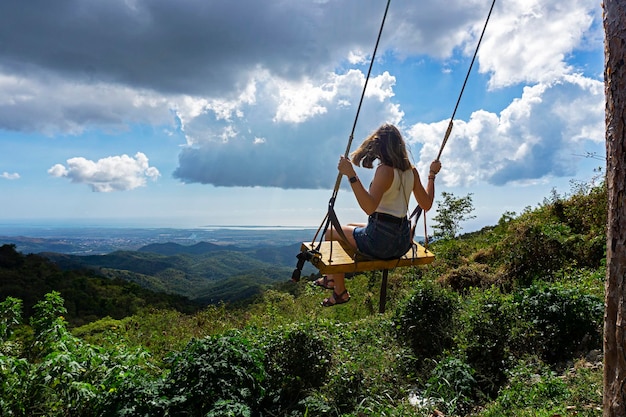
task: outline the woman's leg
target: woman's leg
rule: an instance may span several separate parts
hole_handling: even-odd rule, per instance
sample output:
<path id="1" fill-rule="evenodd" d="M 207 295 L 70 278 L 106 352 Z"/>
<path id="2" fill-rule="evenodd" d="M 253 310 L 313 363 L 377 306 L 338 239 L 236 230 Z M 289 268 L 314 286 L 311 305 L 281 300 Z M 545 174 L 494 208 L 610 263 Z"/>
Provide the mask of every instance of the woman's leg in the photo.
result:
<path id="1" fill-rule="evenodd" d="M 334 293 L 341 296 L 341 300 L 336 300 L 339 301 L 344 300 L 350 296 L 346 291 L 345 282 L 345 273 L 339 273 L 335 274 L 327 274 L 327 281 L 334 281 Z M 353 236 L 353 231 L 357 225 L 350 224 L 342 227 L 342 230 L 346 238 L 353 247 L 357 248 L 356 242 Z M 338 241 L 342 239 L 339 234 L 334 228 L 331 228 L 326 231 L 325 238 L 328 241 Z"/>
<path id="2" fill-rule="evenodd" d="M 357 246 L 356 242 L 353 235 L 354 229 L 359 226 L 365 226 L 362 224 L 352 223 L 341 227 L 343 232 L 349 244 L 356 248 Z M 325 241 L 338 241 L 342 239 L 337 231 L 332 227 L 326 231 L 325 236 Z"/>

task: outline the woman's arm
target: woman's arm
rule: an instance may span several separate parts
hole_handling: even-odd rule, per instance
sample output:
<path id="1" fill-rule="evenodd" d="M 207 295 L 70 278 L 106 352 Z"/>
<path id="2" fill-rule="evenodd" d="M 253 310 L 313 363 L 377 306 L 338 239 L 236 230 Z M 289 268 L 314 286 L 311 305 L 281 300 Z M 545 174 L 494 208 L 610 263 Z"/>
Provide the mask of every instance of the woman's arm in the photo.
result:
<path id="1" fill-rule="evenodd" d="M 426 190 L 422 185 L 419 174 L 416 168 L 413 168 L 414 178 L 414 184 L 413 193 L 418 203 L 423 210 L 428 211 L 432 206 L 434 200 L 435 192 L 434 180 L 436 175 L 441 168 L 441 163 L 438 161 L 434 161 L 431 163 Z"/>
<path id="2" fill-rule="evenodd" d="M 379 165 L 376 170 L 374 177 L 370 186 L 369 192 L 359 180 L 350 183 L 351 187 L 360 206 L 364 212 L 368 215 L 372 214 L 377 208 L 385 191 L 391 186 L 394 173 L 391 167 L 383 165 Z M 338 168 L 341 173 L 348 176 L 348 178 L 355 177 L 356 175 L 354 168 L 348 159 L 341 157 Z"/>

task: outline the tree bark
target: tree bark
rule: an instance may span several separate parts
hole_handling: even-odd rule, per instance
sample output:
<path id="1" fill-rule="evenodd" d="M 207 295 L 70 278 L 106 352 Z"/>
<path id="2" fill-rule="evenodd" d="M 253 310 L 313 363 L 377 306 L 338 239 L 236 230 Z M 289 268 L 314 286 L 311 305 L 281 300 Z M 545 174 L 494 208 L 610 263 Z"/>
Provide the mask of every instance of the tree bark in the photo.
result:
<path id="1" fill-rule="evenodd" d="M 625 112 L 626 88 L 626 70 L 625 66 L 626 50 L 626 0 L 604 0 L 605 58 L 606 134 L 606 149 L 607 155 L 606 180 L 608 191 L 607 257 L 607 272 L 605 290 L 604 345 L 604 384 L 603 417 L 626 417 L 626 314 L 625 291 L 626 269 L 626 202 L 625 198 L 626 170 Z"/>

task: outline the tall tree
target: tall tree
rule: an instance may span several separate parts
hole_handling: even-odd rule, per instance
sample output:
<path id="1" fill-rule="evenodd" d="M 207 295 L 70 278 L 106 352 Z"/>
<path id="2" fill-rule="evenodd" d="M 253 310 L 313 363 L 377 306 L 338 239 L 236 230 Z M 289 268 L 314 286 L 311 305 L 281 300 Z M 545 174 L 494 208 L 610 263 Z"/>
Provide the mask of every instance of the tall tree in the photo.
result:
<path id="1" fill-rule="evenodd" d="M 626 0 L 604 0 L 605 60 L 606 132 L 608 207 L 607 242 L 607 275 L 605 291 L 604 356 L 604 384 L 603 417 L 626 417 L 626 225 L 626 144 L 625 131 L 626 69 L 625 65 L 626 49 Z"/>

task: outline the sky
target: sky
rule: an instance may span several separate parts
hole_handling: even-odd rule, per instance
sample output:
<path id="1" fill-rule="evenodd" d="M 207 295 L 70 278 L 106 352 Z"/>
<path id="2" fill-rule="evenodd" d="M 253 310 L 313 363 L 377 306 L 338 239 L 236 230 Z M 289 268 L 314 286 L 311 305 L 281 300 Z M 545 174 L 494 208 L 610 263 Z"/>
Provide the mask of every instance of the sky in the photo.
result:
<path id="1" fill-rule="evenodd" d="M 360 112 L 358 106 L 387 1 L 381 0 L 34 0 L 2 0 L 0 8 L 0 223 L 42 225 L 60 224 L 189 228 L 210 225 L 317 226 L 323 223 L 337 178 L 337 159 L 346 152 L 354 126 L 351 151 L 382 123 L 392 123 L 400 128 L 423 180 L 439 151 L 492 1 L 488 0 L 391 0 Z M 602 8 L 598 0 L 497 0 L 454 120 L 453 130 L 441 154 L 442 169 L 436 180 L 436 204 L 444 191 L 459 197 L 471 195 L 475 218 L 461 225 L 465 232 L 496 224 L 503 214 L 535 207 L 554 192 L 568 194 L 573 182 L 590 181 L 605 164 Z M 344 178 L 334 206 L 342 223 L 366 220 Z M 356 168 L 364 183 L 370 182 L 372 170 Z M 438 204 L 426 215 L 432 223 Z"/>

